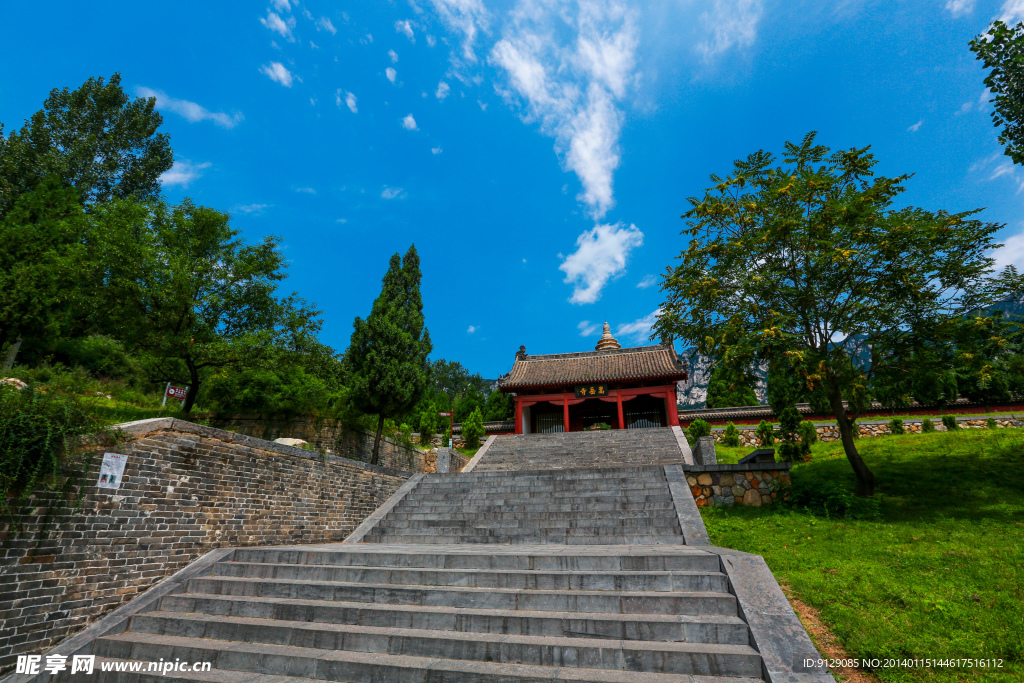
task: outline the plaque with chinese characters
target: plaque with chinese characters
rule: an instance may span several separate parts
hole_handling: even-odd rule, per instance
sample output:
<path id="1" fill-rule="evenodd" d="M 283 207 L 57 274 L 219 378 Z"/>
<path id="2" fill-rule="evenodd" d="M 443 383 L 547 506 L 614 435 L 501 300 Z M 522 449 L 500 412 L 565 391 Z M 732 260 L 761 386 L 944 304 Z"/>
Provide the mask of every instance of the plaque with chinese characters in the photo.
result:
<path id="1" fill-rule="evenodd" d="M 576 398 L 580 398 L 601 397 L 606 396 L 608 392 L 606 384 L 590 384 L 586 385 L 578 386 L 575 389 L 575 394 Z"/>

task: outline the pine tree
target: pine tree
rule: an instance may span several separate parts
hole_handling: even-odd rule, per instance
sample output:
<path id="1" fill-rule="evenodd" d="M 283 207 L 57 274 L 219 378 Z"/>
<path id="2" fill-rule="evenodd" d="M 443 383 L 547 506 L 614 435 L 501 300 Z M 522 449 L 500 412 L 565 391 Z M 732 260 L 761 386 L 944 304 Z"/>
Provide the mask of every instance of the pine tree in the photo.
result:
<path id="1" fill-rule="evenodd" d="M 422 300 L 419 289 L 421 278 L 418 255 L 413 244 L 402 259 L 396 252 L 390 259 L 389 268 L 382 281 L 382 292 L 375 301 L 367 319 L 356 318 L 346 361 L 352 370 L 352 395 L 357 408 L 366 413 L 378 415 L 378 425 L 370 464 L 377 464 L 384 421 L 388 416 L 396 416 L 412 408 L 422 398 L 427 382 L 427 357 L 432 349 L 429 333 L 424 324 Z"/>

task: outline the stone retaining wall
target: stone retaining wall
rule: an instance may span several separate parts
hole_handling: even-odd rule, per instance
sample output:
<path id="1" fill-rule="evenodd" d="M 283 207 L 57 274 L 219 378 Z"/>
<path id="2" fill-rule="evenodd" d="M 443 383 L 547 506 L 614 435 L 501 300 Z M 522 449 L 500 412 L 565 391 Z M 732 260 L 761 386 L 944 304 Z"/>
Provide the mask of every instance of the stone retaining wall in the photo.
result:
<path id="1" fill-rule="evenodd" d="M 12 668 L 16 654 L 41 653 L 119 605 L 125 603 L 215 547 L 340 542 L 404 483 L 411 473 L 380 468 L 167 418 L 155 421 L 165 428 L 140 433 L 118 446 L 107 446 L 105 450 L 127 455 L 127 463 L 120 489 L 96 488 L 103 450 L 79 457 L 82 464 L 91 455 L 79 509 L 55 503 L 53 521 L 45 525 L 48 534 L 41 534 L 50 501 L 45 495 L 33 499 L 31 513 L 22 520 L 24 532 L 15 539 L 9 520 L 0 520 L 0 536 L 7 544 L 0 552 L 0 672 Z"/>
<path id="2" fill-rule="evenodd" d="M 759 463 L 751 465 L 724 465 L 684 466 L 687 482 L 698 507 L 743 504 L 757 507 L 775 502 L 782 487 L 790 483 L 790 463 Z"/>

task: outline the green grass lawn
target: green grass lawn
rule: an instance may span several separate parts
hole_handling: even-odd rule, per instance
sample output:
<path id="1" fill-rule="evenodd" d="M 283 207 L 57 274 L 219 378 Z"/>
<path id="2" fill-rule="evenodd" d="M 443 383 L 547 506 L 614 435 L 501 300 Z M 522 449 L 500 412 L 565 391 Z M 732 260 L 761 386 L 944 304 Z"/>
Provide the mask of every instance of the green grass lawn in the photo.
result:
<path id="1" fill-rule="evenodd" d="M 820 611 L 820 616 L 852 657 L 949 658 L 1001 658 L 1005 667 L 1001 670 L 881 669 L 875 671 L 882 681 L 1024 681 L 1024 429 L 997 429 L 860 439 L 857 446 L 876 477 L 879 505 L 875 518 L 834 518 L 781 506 L 701 510 L 714 544 L 763 555 L 778 580 L 792 589 L 794 596 Z M 853 475 L 839 442 L 813 445 L 813 460 L 793 467 L 794 483 L 839 482 L 852 492 Z"/>

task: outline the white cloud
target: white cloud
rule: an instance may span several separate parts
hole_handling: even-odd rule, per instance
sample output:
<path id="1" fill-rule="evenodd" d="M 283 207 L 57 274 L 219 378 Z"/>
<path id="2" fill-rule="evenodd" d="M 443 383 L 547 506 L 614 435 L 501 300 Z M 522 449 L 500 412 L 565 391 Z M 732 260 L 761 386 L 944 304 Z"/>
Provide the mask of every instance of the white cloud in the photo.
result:
<path id="1" fill-rule="evenodd" d="M 159 176 L 158 180 L 164 186 L 177 186 L 186 187 L 194 180 L 198 178 L 202 175 L 202 171 L 211 166 L 211 162 L 205 162 L 198 164 L 193 164 L 190 160 L 175 160 L 171 168 Z"/>
<path id="2" fill-rule="evenodd" d="M 992 256 L 995 260 L 997 270 L 1001 270 L 1009 265 L 1015 266 L 1019 272 L 1024 271 L 1024 230 L 1015 235 L 999 239 L 1005 246 L 993 252 Z"/>
<path id="3" fill-rule="evenodd" d="M 300 188 L 296 188 L 295 192 L 301 193 L 312 194 L 316 194 L 316 189 L 309 187 L 302 187 Z"/>
<path id="4" fill-rule="evenodd" d="M 434 6 L 442 20 L 448 27 L 462 34 L 464 38 L 462 43 L 461 58 L 468 62 L 473 62 L 477 59 L 474 50 L 474 42 L 481 28 L 486 29 L 488 22 L 488 16 L 482 0 L 432 0 Z M 432 37 L 428 35 L 428 42 L 433 48 Z"/>
<path id="5" fill-rule="evenodd" d="M 646 289 L 657 284 L 657 277 L 651 274 L 647 274 L 636 286 L 637 288 Z"/>
<path id="6" fill-rule="evenodd" d="M 161 91 L 139 86 L 136 90 L 137 96 L 146 98 L 155 97 L 157 108 L 171 111 L 180 115 L 190 122 L 193 123 L 205 120 L 210 120 L 223 127 L 230 129 L 243 120 L 242 114 L 237 112 L 230 115 L 223 112 L 212 112 L 194 102 L 172 98 Z"/>
<path id="7" fill-rule="evenodd" d="M 1024 191 L 1024 173 L 999 151 L 987 157 L 978 160 L 971 165 L 968 170 L 971 174 L 983 175 L 988 183 L 1003 177 L 1013 185 L 1018 193 Z"/>
<path id="8" fill-rule="evenodd" d="M 478 328 L 478 327 L 473 325 L 469 325 L 467 329 L 467 334 L 472 334 L 476 332 Z"/>
<path id="9" fill-rule="evenodd" d="M 981 93 L 976 101 L 969 101 L 964 103 L 958 111 L 957 115 L 964 114 L 973 111 L 984 111 L 989 103 L 991 96 L 991 91 L 989 88 L 985 88 Z M 1024 5 L 1024 0 L 1021 0 L 1022 5 Z"/>
<path id="10" fill-rule="evenodd" d="M 637 343 L 641 343 L 648 340 L 651 332 L 651 330 L 662 310 L 659 308 L 648 315 L 632 322 L 621 325 L 616 329 L 615 336 L 621 340 L 631 340 Z"/>
<path id="11" fill-rule="evenodd" d="M 319 49 L 319 46 L 317 45 L 311 40 L 310 43 L 310 47 L 313 49 Z"/>
<path id="12" fill-rule="evenodd" d="M 388 54 L 389 58 L 391 59 L 392 63 L 397 63 L 398 59 L 399 59 L 397 54 L 393 49 L 389 49 Z"/>
<path id="13" fill-rule="evenodd" d="M 249 205 L 236 205 L 233 209 L 234 211 L 245 214 L 258 215 L 262 213 L 269 205 L 267 204 L 251 204 Z"/>
<path id="14" fill-rule="evenodd" d="M 259 20 L 267 28 L 278 33 L 290 42 L 295 40 L 291 31 L 295 24 L 294 18 L 290 17 L 285 21 L 277 14 L 268 10 L 268 16 Z"/>
<path id="15" fill-rule="evenodd" d="M 579 177 L 583 190 L 577 198 L 585 202 L 594 218 L 602 218 L 614 203 L 612 185 L 614 171 L 619 164 L 618 143 L 622 121 L 618 102 L 625 99 L 629 85 L 634 79 L 635 54 L 638 42 L 633 13 L 620 5 L 583 4 L 576 16 L 563 12 L 546 14 L 534 8 L 515 13 L 514 19 L 492 51 L 491 59 L 506 71 L 512 91 L 502 93 L 511 101 L 515 93 L 526 102 L 526 122 L 539 121 L 542 132 L 555 138 L 556 148 L 565 166 Z M 572 35 L 569 40 L 558 40 L 566 27 Z"/>
<path id="16" fill-rule="evenodd" d="M 338 223 L 344 224 L 348 222 L 349 221 L 345 218 L 340 218 L 335 220 Z"/>
<path id="17" fill-rule="evenodd" d="M 482 111 L 486 111 L 488 104 L 483 102 L 477 99 L 477 103 L 480 107 Z"/>
<path id="18" fill-rule="evenodd" d="M 580 336 L 585 337 L 590 337 L 596 334 L 602 327 L 599 323 L 592 323 L 587 320 L 583 320 L 576 326 L 580 331 Z"/>
<path id="19" fill-rule="evenodd" d="M 279 62 L 272 62 L 268 65 L 264 65 L 259 70 L 266 75 L 272 80 L 286 87 L 291 87 L 293 80 L 293 74 Z"/>
<path id="20" fill-rule="evenodd" d="M 1001 8 L 1002 14 L 1000 18 L 1010 26 L 1024 19 L 1024 0 L 1005 0 Z"/>
<path id="21" fill-rule="evenodd" d="M 706 33 L 706 39 L 697 44 L 697 51 L 708 61 L 734 47 L 750 47 L 757 37 L 757 26 L 763 13 L 762 0 L 714 0 L 711 10 L 701 15 L 701 23 Z"/>
<path id="22" fill-rule="evenodd" d="M 409 114 L 402 119 L 402 125 L 405 129 L 414 131 L 419 129 L 418 128 L 417 124 L 412 114 Z"/>
<path id="23" fill-rule="evenodd" d="M 414 33 L 410 20 L 404 20 L 402 21 L 397 21 L 394 23 L 396 32 L 404 34 L 410 41 L 415 42 Z"/>
<path id="24" fill-rule="evenodd" d="M 351 92 L 345 92 L 344 97 L 342 99 L 342 89 L 338 89 L 336 96 L 336 104 L 340 107 L 343 99 L 345 103 L 352 113 L 358 113 L 357 102 L 357 97 Z"/>
<path id="25" fill-rule="evenodd" d="M 316 27 L 318 31 L 323 30 L 328 32 L 333 35 L 337 33 L 336 29 L 330 19 L 326 17 L 321 17 L 321 19 L 317 22 Z"/>
<path id="26" fill-rule="evenodd" d="M 632 224 L 627 228 L 621 223 L 596 225 L 593 229 L 583 232 L 576 241 L 577 250 L 565 258 L 559 269 L 566 273 L 564 282 L 574 284 L 574 290 L 569 302 L 576 304 L 594 303 L 599 299 L 603 288 L 611 279 L 619 275 L 624 271 L 630 252 L 643 244 L 643 233 Z"/>
<path id="27" fill-rule="evenodd" d="M 921 120 L 916 123 L 908 127 L 907 130 L 910 132 L 917 132 L 923 124 L 923 120 Z"/>
<path id="28" fill-rule="evenodd" d="M 433 147 L 431 150 L 432 154 L 435 155 L 442 153 L 443 149 L 439 146 L 437 147 Z"/>
<path id="29" fill-rule="evenodd" d="M 368 33 L 365 36 L 365 38 L 359 42 L 363 42 L 363 40 L 367 43 L 373 44 L 373 38 L 372 34 Z"/>
<path id="30" fill-rule="evenodd" d="M 426 37 L 426 41 L 429 47 L 434 47 L 436 44 L 436 40 L 434 36 L 428 34 Z"/>
<path id="31" fill-rule="evenodd" d="M 395 69 L 391 67 L 387 67 L 385 71 L 387 79 L 394 84 L 396 81 L 396 73 L 397 73 Z"/>
<path id="32" fill-rule="evenodd" d="M 405 192 L 403 188 L 399 187 L 387 187 L 386 185 L 380 196 L 384 199 L 389 199 L 404 198 Z"/>
<path id="33" fill-rule="evenodd" d="M 972 13 L 975 5 L 975 0 L 948 0 L 944 8 L 951 13 L 955 17 L 966 15 Z"/>
<path id="34" fill-rule="evenodd" d="M 443 81 L 439 81 L 438 87 L 435 92 L 435 96 L 441 101 L 442 101 L 449 95 L 450 91 L 450 87 L 447 83 Z"/>
<path id="35" fill-rule="evenodd" d="M 277 11 L 290 11 L 291 7 L 290 6 L 289 0 L 272 0 L 272 3 Z"/>

